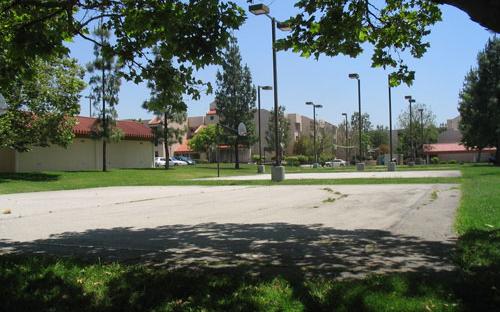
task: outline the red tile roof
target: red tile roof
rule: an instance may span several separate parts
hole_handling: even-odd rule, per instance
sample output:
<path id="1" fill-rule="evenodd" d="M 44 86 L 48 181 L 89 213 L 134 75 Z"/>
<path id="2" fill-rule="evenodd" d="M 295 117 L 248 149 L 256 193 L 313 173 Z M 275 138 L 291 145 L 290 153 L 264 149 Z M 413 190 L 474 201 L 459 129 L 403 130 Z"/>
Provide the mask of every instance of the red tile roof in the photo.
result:
<path id="1" fill-rule="evenodd" d="M 190 148 L 188 144 L 189 140 L 183 140 L 183 143 L 177 147 L 177 148 L 174 152 L 174 154 L 185 154 L 194 152 L 190 149 Z"/>
<path id="2" fill-rule="evenodd" d="M 216 115 L 217 113 L 218 112 L 214 109 L 215 110 L 209 110 L 207 113 L 207 115 Z"/>
<path id="3" fill-rule="evenodd" d="M 124 139 L 144 139 L 149 140 L 153 139 L 153 133 L 149 127 L 141 123 L 131 120 L 122 120 L 116 122 L 117 128 L 121 129 L 124 135 Z M 80 116 L 76 116 L 77 122 L 73 129 L 74 135 L 85 136 L 91 136 L 95 128 L 97 122 L 97 118 L 86 117 Z"/>
<path id="4" fill-rule="evenodd" d="M 467 149 L 464 145 L 457 143 L 439 143 L 437 144 L 424 144 L 423 149 L 424 147 L 424 153 L 429 154 L 452 153 L 466 153 L 477 152 L 477 149 Z M 487 152 L 496 151 L 496 149 L 494 148 L 486 148 L 482 151 Z"/>
<path id="5" fill-rule="evenodd" d="M 158 116 L 156 116 L 147 123 L 150 125 L 158 125 L 162 123 L 162 121 L 160 117 Z"/>

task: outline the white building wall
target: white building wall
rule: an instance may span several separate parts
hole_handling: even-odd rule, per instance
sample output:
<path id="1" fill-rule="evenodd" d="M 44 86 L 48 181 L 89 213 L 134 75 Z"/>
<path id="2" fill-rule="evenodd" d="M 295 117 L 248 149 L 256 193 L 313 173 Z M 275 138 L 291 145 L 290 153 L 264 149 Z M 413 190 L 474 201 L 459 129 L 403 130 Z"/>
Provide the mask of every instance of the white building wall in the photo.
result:
<path id="1" fill-rule="evenodd" d="M 112 143 L 108 144 L 108 149 L 107 153 L 108 159 L 108 168 L 153 168 L 153 158 L 154 154 L 153 149 L 154 147 L 152 142 L 146 141 L 123 140 L 117 143 Z"/>
<path id="2" fill-rule="evenodd" d="M 71 171 L 102 170 L 102 141 L 85 138 L 75 138 L 72 144 L 65 148 L 59 146 L 41 147 L 35 147 L 29 152 L 20 153 L 16 151 L 16 171 L 21 172 L 44 171 Z M 107 162 L 108 168 L 151 168 L 153 164 L 154 147 L 152 142 L 146 141 L 123 140 L 117 143 L 109 143 L 107 146 Z"/>
<path id="3" fill-rule="evenodd" d="M 59 146 L 41 147 L 34 147 L 30 152 L 16 152 L 17 164 L 16 172 L 45 171 L 68 171 L 91 170 L 96 170 L 96 160 L 95 153 L 96 146 L 94 141 L 90 139 L 85 139 L 75 138 L 74 142 L 65 148 Z"/>

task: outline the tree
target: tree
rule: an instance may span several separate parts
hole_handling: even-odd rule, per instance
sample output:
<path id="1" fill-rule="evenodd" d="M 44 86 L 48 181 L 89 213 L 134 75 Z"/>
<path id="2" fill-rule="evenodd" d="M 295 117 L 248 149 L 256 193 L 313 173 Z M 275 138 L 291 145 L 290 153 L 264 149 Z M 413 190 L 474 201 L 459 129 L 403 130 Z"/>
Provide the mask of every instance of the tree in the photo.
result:
<path id="1" fill-rule="evenodd" d="M 293 149 L 293 153 L 296 155 L 307 155 L 305 156 L 313 155 L 313 141 L 311 137 L 312 136 L 305 135 L 301 135 L 303 136 L 299 136 L 299 137 L 295 143 Z"/>
<path id="2" fill-rule="evenodd" d="M 210 150 L 216 147 L 218 135 L 223 134 L 219 127 L 219 133 L 217 133 L 217 129 L 218 129 L 217 125 L 211 124 L 213 125 L 208 125 L 200 130 L 190 139 L 188 144 L 190 148 L 194 151 L 199 152 L 204 152 L 208 155 L 210 155 Z"/>
<path id="3" fill-rule="evenodd" d="M 219 115 L 220 123 L 225 130 L 222 140 L 228 144 L 234 146 L 235 158 L 235 168 L 239 170 L 239 155 L 238 150 L 240 142 L 250 144 L 256 140 L 254 133 L 255 127 L 253 120 L 255 108 L 256 91 L 255 87 L 252 83 L 252 79 L 250 71 L 247 65 L 242 66 L 242 61 L 236 39 L 232 39 L 224 54 L 224 60 L 222 63 L 222 71 L 217 71 L 217 88 L 215 93 L 216 97 L 216 109 Z M 236 132 L 240 123 L 244 123 L 247 128 L 247 136 L 244 138 L 240 137 Z"/>
<path id="4" fill-rule="evenodd" d="M 289 121 L 285 115 L 285 106 L 279 106 L 278 121 L 278 131 L 279 141 L 282 145 L 282 151 L 285 151 L 287 148 L 289 140 Z M 275 122 L 274 124 L 275 117 L 275 113 L 273 108 L 270 112 L 270 115 L 268 125 L 268 129 L 266 132 L 265 136 L 267 144 L 267 150 L 276 152 L 275 149 Z"/>
<path id="5" fill-rule="evenodd" d="M 31 76 L 14 75 L 1 92 L 4 96 L 8 104 L 8 110 L 5 115 L 0 116 L 0 146 L 14 149 L 21 152 L 28 151 L 34 146 L 47 146 L 54 144 L 66 147 L 71 143 L 74 137 L 73 128 L 76 120 L 72 117 L 80 112 L 79 100 L 81 91 L 86 87 L 83 80 L 84 70 L 77 64 L 76 60 L 67 58 L 51 58 L 44 60 L 37 58 L 29 61 L 31 72 Z"/>
<path id="6" fill-rule="evenodd" d="M 372 129 L 372 125 L 371 123 L 369 114 L 365 113 L 362 113 L 362 135 L 361 140 L 363 156 L 366 157 L 368 149 L 370 142 L 370 137 L 369 133 Z M 351 126 L 350 137 L 351 137 L 350 141 L 353 146 L 358 146 L 358 150 L 357 157 L 360 157 L 359 150 L 360 152 L 359 141 L 359 113 L 353 113 L 351 117 Z"/>
<path id="7" fill-rule="evenodd" d="M 172 60 L 164 58 L 160 53 L 160 49 L 154 49 L 155 61 L 148 69 L 147 78 L 148 76 L 148 86 L 151 91 L 150 99 L 143 103 L 143 107 L 149 111 L 153 112 L 162 119 L 162 125 L 157 129 L 162 139 L 166 155 L 166 159 L 169 159 L 169 147 L 176 143 L 182 143 L 183 136 L 186 132 L 185 127 L 178 127 L 185 122 L 187 115 L 186 111 L 187 107 L 182 97 L 183 87 L 182 79 L 179 75 L 179 72 L 173 67 Z M 169 169 L 169 162 L 165 161 L 165 169 Z M 173 126 L 170 122 L 174 122 Z"/>
<path id="8" fill-rule="evenodd" d="M 496 37 L 488 40 L 484 50 L 479 53 L 477 58 L 478 66 L 470 71 L 465 78 L 464 86 L 460 93 L 459 112 L 460 110 L 461 119 L 459 127 L 463 135 L 462 143 L 469 148 L 479 148 L 480 150 L 486 147 L 496 147 L 496 165 L 500 167 L 500 40 Z"/>
<path id="9" fill-rule="evenodd" d="M 441 20 L 441 12 L 437 4 L 450 4 L 468 13 L 471 18 L 494 31 L 500 32 L 500 7 L 496 0 L 469 1 L 465 0 L 386 0 L 385 5 L 376 0 L 298 0 L 295 5 L 299 11 L 297 15 L 290 18 L 288 22 L 292 28 L 291 34 L 286 38 L 279 41 L 279 47 L 286 50 L 291 49 L 305 57 L 313 56 L 317 58 L 322 54 L 333 57 L 340 54 L 355 57 L 360 55 L 368 43 L 373 46 L 372 67 L 389 67 L 397 69 L 391 76 L 391 84 L 395 86 L 401 82 L 411 84 L 415 77 L 414 71 L 410 70 L 400 55 L 408 54 L 415 58 L 421 58 L 425 53 L 430 45 L 424 38 L 430 33 L 430 27 Z"/>
<path id="10" fill-rule="evenodd" d="M 436 125 L 436 116 L 428 106 L 422 103 L 414 103 L 412 106 L 412 128 L 410 133 L 410 116 L 409 107 L 403 110 L 398 117 L 398 123 L 401 130 L 398 134 L 399 138 L 399 142 L 398 151 L 408 157 L 413 157 L 412 152 L 418 153 L 417 152 L 424 143 L 433 143 L 437 142 L 439 131 Z M 422 121 L 419 109 L 422 109 Z M 422 122 L 423 120 L 423 130 L 422 127 Z"/>
<path id="11" fill-rule="evenodd" d="M 94 105 L 98 118 L 98 125 L 94 133 L 94 137 L 102 139 L 103 148 L 102 159 L 102 170 L 107 171 L 107 163 L 106 159 L 107 155 L 107 142 L 120 140 L 122 136 L 121 130 L 116 127 L 117 112 L 115 107 L 119 102 L 118 94 L 121 86 L 120 70 L 122 66 L 114 55 L 106 52 L 110 45 L 110 32 L 101 21 L 93 33 L 97 40 L 94 46 L 94 54 L 95 58 L 91 63 L 87 64 L 87 69 L 91 76 L 89 82 L 91 89 L 91 95 L 94 100 Z"/>
<path id="12" fill-rule="evenodd" d="M 334 143 L 335 138 L 334 134 L 335 134 L 333 127 L 329 130 L 327 127 L 319 125 L 317 132 L 317 152 L 321 160 L 331 159 L 335 152 L 336 141 Z"/>
<path id="13" fill-rule="evenodd" d="M 383 126 L 384 125 L 377 125 L 374 129 L 369 132 L 370 143 L 371 147 L 375 148 L 379 148 L 382 145 L 387 145 L 389 142 L 389 130 L 388 128 Z"/>
<path id="14" fill-rule="evenodd" d="M 42 1 L 22 1 L 6 0 L 0 2 L 0 93 L 7 97 L 12 80 L 25 81 L 37 75 L 37 68 L 32 65 L 41 59 L 50 60 L 64 58 L 71 54 L 67 42 L 80 38 L 101 46 L 100 42 L 89 36 L 90 31 L 102 18 L 106 27 L 112 33 L 113 39 L 107 46 L 102 47 L 105 53 L 119 58 L 119 62 L 125 66 L 119 71 L 125 79 L 138 83 L 148 78 L 147 70 L 154 61 L 149 57 L 154 47 L 159 47 L 163 56 L 175 60 L 176 70 L 182 78 L 184 92 L 195 99 L 200 96 L 200 85 L 210 91 L 210 85 L 194 78 L 194 70 L 220 62 L 223 49 L 228 43 L 231 33 L 244 22 L 244 11 L 232 1 L 200 0 L 195 1 L 173 0 L 161 1 L 153 0 L 131 1 L 120 0 L 112 1 L 99 1 L 95 0 L 79 1 L 48 0 Z M 56 141 L 66 133 L 55 126 L 49 134 Z M 49 114 L 41 114 L 38 118 L 49 118 Z M 71 116 L 72 111 L 68 109 L 66 113 Z M 45 123 L 52 123 L 52 119 L 47 119 Z M 37 111 L 44 111 L 41 106 Z M 22 141 L 16 145 L 24 145 Z"/>

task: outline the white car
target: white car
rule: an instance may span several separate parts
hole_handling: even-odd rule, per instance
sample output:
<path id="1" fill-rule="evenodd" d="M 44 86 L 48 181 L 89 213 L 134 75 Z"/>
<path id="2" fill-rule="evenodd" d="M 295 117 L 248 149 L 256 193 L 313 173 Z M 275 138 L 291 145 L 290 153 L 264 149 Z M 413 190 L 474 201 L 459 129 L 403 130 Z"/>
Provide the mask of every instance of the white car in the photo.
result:
<path id="1" fill-rule="evenodd" d="M 189 164 L 185 161 L 180 160 L 174 157 L 170 157 L 169 160 L 169 166 L 171 163 L 175 166 L 185 166 Z"/>
<path id="2" fill-rule="evenodd" d="M 345 167 L 347 162 L 341 159 L 334 159 L 334 160 L 327 162 L 325 162 L 325 166 L 328 167 Z"/>
<path id="3" fill-rule="evenodd" d="M 155 167 L 165 167 L 166 163 L 166 158 L 164 157 L 155 157 L 155 162 L 154 160 Z M 169 160 L 169 166 L 174 166 L 174 162 L 171 160 Z"/>

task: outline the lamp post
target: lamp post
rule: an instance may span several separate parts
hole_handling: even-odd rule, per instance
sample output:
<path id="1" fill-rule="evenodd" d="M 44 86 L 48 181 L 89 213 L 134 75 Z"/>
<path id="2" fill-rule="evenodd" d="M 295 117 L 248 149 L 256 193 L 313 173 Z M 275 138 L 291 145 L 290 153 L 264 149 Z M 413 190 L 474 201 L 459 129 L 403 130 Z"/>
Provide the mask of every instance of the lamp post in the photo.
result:
<path id="1" fill-rule="evenodd" d="M 349 156 L 348 141 L 348 118 L 347 113 L 342 113 L 342 117 L 343 115 L 345 118 L 345 154 L 347 163 L 350 164 Z"/>
<path id="2" fill-rule="evenodd" d="M 358 88 L 358 116 L 359 136 L 359 162 L 362 163 L 363 154 L 362 149 L 362 123 L 361 102 L 361 90 L 360 79 L 359 74 L 355 73 L 352 73 L 347 76 L 351 79 L 355 79 L 357 80 Z M 360 166 L 357 167 L 361 170 Z"/>
<path id="3" fill-rule="evenodd" d="M 92 117 L 92 102 L 93 96 L 91 95 L 86 96 L 84 97 L 89 99 L 89 117 Z"/>
<path id="4" fill-rule="evenodd" d="M 264 173 L 265 170 L 263 165 L 262 164 L 262 147 L 261 128 L 261 92 L 260 94 L 261 89 L 264 90 L 272 90 L 272 86 L 260 86 L 260 84 L 257 88 L 258 92 L 258 125 L 259 131 L 258 129 L 259 141 L 259 156 L 258 169 L 258 173 Z"/>
<path id="5" fill-rule="evenodd" d="M 264 15 L 268 17 L 271 21 L 272 31 L 272 44 L 273 66 L 273 79 L 274 101 L 274 108 L 275 114 L 274 118 L 275 132 L 275 145 L 276 157 L 275 165 L 272 171 L 272 181 L 280 181 L 284 180 L 284 167 L 281 166 L 281 158 L 279 137 L 278 124 L 278 114 L 279 110 L 278 99 L 277 70 L 276 51 L 276 47 L 275 43 L 276 39 L 276 27 L 283 31 L 289 31 L 290 27 L 285 23 L 277 22 L 275 18 L 269 15 L 270 12 L 269 7 L 263 4 L 254 4 L 249 6 L 249 11 L 255 15 Z"/>
<path id="6" fill-rule="evenodd" d="M 312 166 L 317 167 L 318 165 L 318 158 L 316 146 L 316 114 L 315 112 L 316 108 L 321 108 L 324 106 L 317 104 L 312 103 L 314 102 L 306 102 L 305 104 L 313 107 L 313 121 L 314 125 L 313 130 L 313 144 L 314 148 L 315 164 Z"/>
<path id="7" fill-rule="evenodd" d="M 418 110 L 420 113 L 420 117 L 421 135 L 421 151 L 421 155 L 422 159 L 424 157 L 423 153 L 424 135 L 423 115 L 423 108 L 419 108 Z"/>
<path id="8" fill-rule="evenodd" d="M 390 157 L 389 162 L 392 162 L 393 160 L 393 146 L 392 127 L 392 99 L 391 88 L 390 75 L 388 75 L 388 88 L 389 108 L 389 141 L 390 153 Z"/>
<path id="9" fill-rule="evenodd" d="M 410 152 L 411 156 L 410 157 L 412 161 L 412 162 L 409 163 L 410 167 L 412 165 L 414 165 L 415 158 L 414 149 L 413 135 L 412 126 L 412 117 L 413 119 L 412 112 L 412 103 L 417 102 L 411 97 L 413 96 L 405 96 L 405 99 L 408 100 L 409 104 L 409 122 L 410 142 Z"/>

